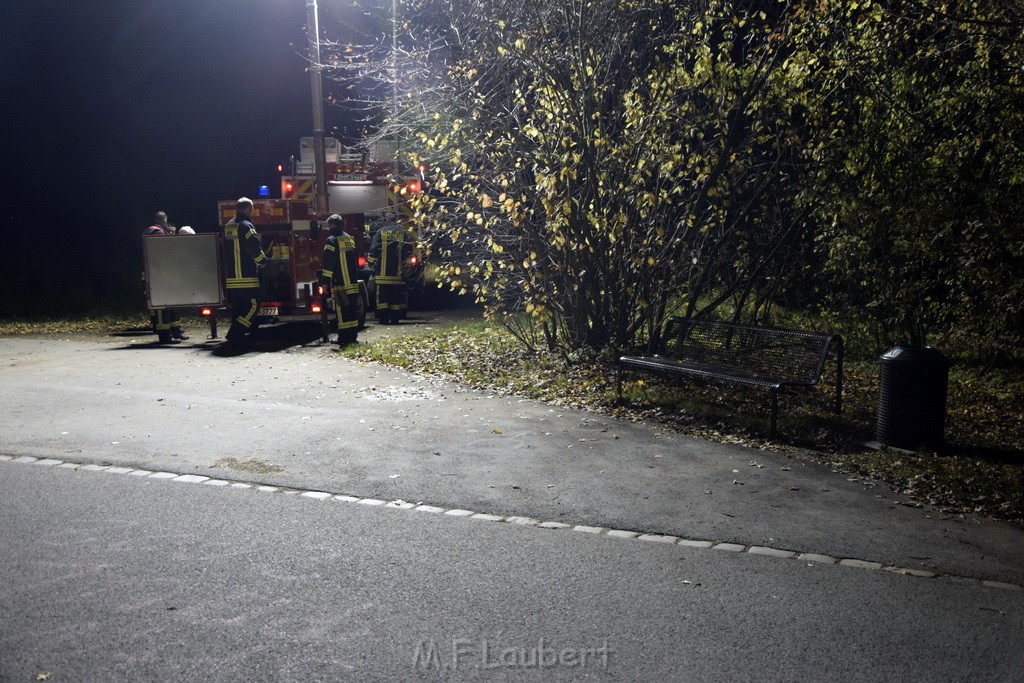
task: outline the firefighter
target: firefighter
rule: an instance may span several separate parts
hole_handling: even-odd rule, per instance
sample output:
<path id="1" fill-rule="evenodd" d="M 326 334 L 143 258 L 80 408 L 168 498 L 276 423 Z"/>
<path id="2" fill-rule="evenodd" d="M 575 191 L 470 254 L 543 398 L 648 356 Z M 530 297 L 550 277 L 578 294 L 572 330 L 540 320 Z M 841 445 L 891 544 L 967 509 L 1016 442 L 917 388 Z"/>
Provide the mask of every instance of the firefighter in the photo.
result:
<path id="1" fill-rule="evenodd" d="M 409 233 L 389 218 L 373 235 L 368 261 L 374 270 L 376 289 L 376 317 L 381 324 L 397 323 L 400 318 L 404 317 L 408 307 L 408 298 L 403 277 L 403 268 L 412 254 L 413 246 Z"/>
<path id="2" fill-rule="evenodd" d="M 165 309 L 150 309 L 150 315 L 151 325 L 158 336 L 159 344 L 176 343 L 190 339 L 180 326 L 180 317 L 177 309 L 167 308 Z M 173 234 L 173 229 L 168 222 L 167 213 L 158 210 L 154 217 L 154 224 L 145 229 L 143 233 L 144 236 Z M 143 281 L 145 281 L 145 272 L 142 273 Z"/>
<path id="3" fill-rule="evenodd" d="M 333 214 L 327 220 L 330 235 L 325 243 L 323 253 L 323 276 L 331 290 L 334 300 L 338 326 L 338 345 L 343 346 L 356 342 L 358 330 L 358 308 L 359 286 L 357 276 L 358 265 L 355 239 L 345 231 L 344 220 L 339 214 Z"/>
<path id="4" fill-rule="evenodd" d="M 224 247 L 225 287 L 232 310 L 232 323 L 225 337 L 229 345 L 238 348 L 244 347 L 256 325 L 256 316 L 259 309 L 260 287 L 260 268 L 267 258 L 261 247 L 260 239 L 251 220 L 253 200 L 242 196 L 236 203 L 236 216 L 224 226 Z"/>

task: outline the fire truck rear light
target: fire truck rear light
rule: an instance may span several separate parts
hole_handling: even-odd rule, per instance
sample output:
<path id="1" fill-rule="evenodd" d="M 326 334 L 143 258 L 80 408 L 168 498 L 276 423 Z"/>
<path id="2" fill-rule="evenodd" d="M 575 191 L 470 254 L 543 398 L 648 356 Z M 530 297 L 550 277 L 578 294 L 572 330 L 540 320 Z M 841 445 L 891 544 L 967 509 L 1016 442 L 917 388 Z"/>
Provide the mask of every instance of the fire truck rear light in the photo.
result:
<path id="1" fill-rule="evenodd" d="M 322 312 L 322 308 L 319 304 L 315 304 L 311 306 L 311 309 L 312 313 L 320 313 Z"/>
<path id="2" fill-rule="evenodd" d="M 359 269 L 360 268 L 364 268 L 367 264 L 367 260 L 365 256 L 359 256 L 357 261 Z"/>
<path id="3" fill-rule="evenodd" d="M 321 296 L 325 294 L 325 287 L 322 285 L 318 285 L 317 288 L 317 294 Z"/>
<path id="4" fill-rule="evenodd" d="M 414 266 L 418 264 L 419 260 L 417 256 L 413 254 L 410 258 L 410 264 Z"/>
<path id="5" fill-rule="evenodd" d="M 213 313 L 212 309 L 208 307 L 205 307 L 201 309 L 201 315 L 204 317 L 208 317 L 212 316 Z"/>

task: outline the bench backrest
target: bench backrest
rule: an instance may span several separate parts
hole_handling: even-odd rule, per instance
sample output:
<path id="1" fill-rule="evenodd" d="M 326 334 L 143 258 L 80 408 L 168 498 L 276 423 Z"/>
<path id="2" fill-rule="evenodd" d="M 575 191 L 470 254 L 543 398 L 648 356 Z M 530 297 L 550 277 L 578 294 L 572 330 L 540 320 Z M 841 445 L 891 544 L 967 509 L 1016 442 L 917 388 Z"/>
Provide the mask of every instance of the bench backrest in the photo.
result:
<path id="1" fill-rule="evenodd" d="M 742 325 L 707 320 L 675 317 L 668 321 L 659 354 L 699 366 L 730 369 L 754 378 L 772 379 L 791 384 L 815 384 L 820 378 L 829 349 L 836 336 L 831 334 Z"/>

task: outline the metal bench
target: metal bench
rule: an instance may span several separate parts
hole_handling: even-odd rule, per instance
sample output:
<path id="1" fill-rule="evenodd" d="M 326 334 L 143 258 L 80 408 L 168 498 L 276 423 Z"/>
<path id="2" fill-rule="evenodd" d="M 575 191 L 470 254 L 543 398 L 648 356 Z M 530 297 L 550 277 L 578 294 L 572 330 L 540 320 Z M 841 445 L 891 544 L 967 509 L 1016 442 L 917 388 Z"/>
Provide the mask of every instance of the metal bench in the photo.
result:
<path id="1" fill-rule="evenodd" d="M 667 324 L 659 347 L 654 356 L 625 355 L 619 359 L 617 396 L 621 401 L 623 376 L 626 370 L 676 377 L 686 377 L 760 387 L 769 389 L 771 406 L 771 435 L 776 434 L 779 392 L 783 387 L 816 386 L 822 375 L 825 362 L 831 348 L 836 347 L 836 374 L 835 413 L 840 415 L 842 406 L 843 342 L 839 335 L 735 324 L 702 319 L 672 317 Z"/>

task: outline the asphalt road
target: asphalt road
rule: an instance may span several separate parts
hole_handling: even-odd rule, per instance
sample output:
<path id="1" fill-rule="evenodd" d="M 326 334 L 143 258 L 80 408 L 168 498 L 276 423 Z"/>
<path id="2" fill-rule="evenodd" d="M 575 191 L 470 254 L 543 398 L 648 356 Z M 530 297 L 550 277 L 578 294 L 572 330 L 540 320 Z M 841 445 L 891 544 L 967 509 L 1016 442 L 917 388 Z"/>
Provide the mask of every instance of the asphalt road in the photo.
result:
<path id="1" fill-rule="evenodd" d="M 799 457 L 700 441 L 645 425 L 483 392 L 344 358 L 315 340 L 276 331 L 242 356 L 219 357 L 204 339 L 162 348 L 142 336 L 97 340 L 0 338 L 0 516 L 0 679 L 22 680 L 53 669 L 69 680 L 132 677 L 189 680 L 204 666 L 211 679 L 405 679 L 417 676 L 469 679 L 609 677 L 618 680 L 794 680 L 799 679 L 1012 680 L 1021 667 L 1024 537 L 1018 528 L 980 518 L 905 507 L 898 493 L 866 486 Z M 607 643 L 615 650 L 608 667 L 479 667 L 482 646 L 528 650 L 540 638 L 577 653 Z M 428 641 L 447 665 L 458 650 L 458 671 L 412 666 L 417 644 Z M 268 494 L 242 486 L 263 484 L 288 489 Z M 405 330 L 442 324 L 424 315 Z M 404 329 L 370 326 L 365 337 Z M 434 514 L 397 509 L 421 504 Z"/>
<path id="2" fill-rule="evenodd" d="M 666 681 L 808 680 L 1005 681 L 1020 676 L 1024 595 L 948 580 L 925 581 L 890 573 L 556 530 L 225 485 L 8 462 L 0 464 L 0 492 L 6 524 L 0 528 L 0 680 L 53 680 L 591 680 Z"/>

